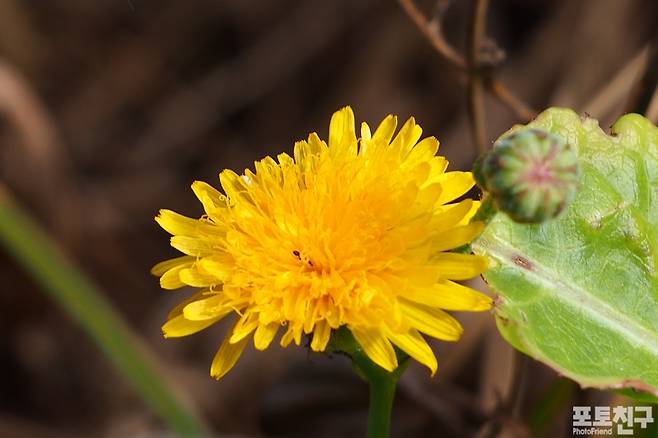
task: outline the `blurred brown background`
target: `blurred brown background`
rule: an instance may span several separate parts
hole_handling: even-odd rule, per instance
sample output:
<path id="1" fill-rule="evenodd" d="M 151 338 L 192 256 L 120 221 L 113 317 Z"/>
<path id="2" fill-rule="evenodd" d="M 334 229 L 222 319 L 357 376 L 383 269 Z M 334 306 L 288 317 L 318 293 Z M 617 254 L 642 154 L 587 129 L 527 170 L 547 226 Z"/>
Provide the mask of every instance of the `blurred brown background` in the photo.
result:
<path id="1" fill-rule="evenodd" d="M 184 295 L 162 291 L 148 269 L 156 262 L 176 254 L 153 219 L 159 208 L 169 208 L 196 217 L 202 210 L 188 187 L 197 178 L 218 185 L 217 174 L 222 168 L 244 169 L 265 155 L 292 150 L 293 142 L 316 130 L 325 138 L 331 112 L 349 103 L 359 119 L 375 124 L 388 113 L 416 117 L 427 135 L 437 135 L 453 169 L 468 169 L 476 153 L 467 116 L 465 75 L 433 49 L 395 0 L 199 0 L 192 2 L 130 0 L 0 1 L 0 179 L 98 284 L 155 354 L 168 376 L 220 434 L 239 436 L 364 436 L 367 390 L 342 357 L 327 358 L 300 348 L 272 348 L 260 354 L 249 349 L 234 370 L 218 384 L 207 375 L 210 361 L 223 336 L 224 324 L 185 339 L 163 341 L 159 328 L 167 312 Z M 166 431 L 78 326 L 52 301 L 8 255 L 0 251 L 0 330 L 0 436 L 159 436 Z M 651 0 L 490 0 L 486 33 L 506 55 L 492 74 L 526 104 L 537 111 L 552 105 L 569 106 L 600 119 L 605 128 L 626 109 L 630 90 L 647 64 L 647 46 L 658 26 L 658 2 Z M 578 389 L 542 365 L 519 359 L 499 337 L 490 314 L 460 315 L 467 331 L 462 343 L 436 345 L 440 366 L 435 379 L 413 364 L 401 382 L 393 419 L 393 436 L 570 436 L 571 405 L 604 399 L 607 395 Z M 418 1 L 417 5 L 429 20 L 440 10 L 443 34 L 460 54 L 465 52 L 472 1 Z M 497 99 L 485 92 L 486 139 L 489 143 L 513 124 L 525 121 Z"/>

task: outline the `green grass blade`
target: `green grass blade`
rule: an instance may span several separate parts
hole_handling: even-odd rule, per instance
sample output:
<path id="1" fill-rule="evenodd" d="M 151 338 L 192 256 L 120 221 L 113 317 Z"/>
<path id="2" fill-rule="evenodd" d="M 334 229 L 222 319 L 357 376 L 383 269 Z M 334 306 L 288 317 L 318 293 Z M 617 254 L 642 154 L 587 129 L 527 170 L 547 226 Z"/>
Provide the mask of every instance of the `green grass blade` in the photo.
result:
<path id="1" fill-rule="evenodd" d="M 32 276 L 52 298 L 58 302 L 90 335 L 121 374 L 129 381 L 145 402 L 178 436 L 202 436 L 207 434 L 204 424 L 179 397 L 166 381 L 146 352 L 144 347 L 138 343 L 137 338 L 97 287 L 62 253 L 34 220 L 15 203 L 0 185 L 0 243 Z"/>

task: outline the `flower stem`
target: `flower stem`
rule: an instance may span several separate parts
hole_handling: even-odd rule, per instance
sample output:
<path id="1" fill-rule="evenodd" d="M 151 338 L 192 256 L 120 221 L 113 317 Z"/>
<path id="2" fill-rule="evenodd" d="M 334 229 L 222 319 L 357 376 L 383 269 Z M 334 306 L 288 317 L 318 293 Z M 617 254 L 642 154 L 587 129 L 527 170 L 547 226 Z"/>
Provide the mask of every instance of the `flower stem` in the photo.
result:
<path id="1" fill-rule="evenodd" d="M 365 378 L 369 385 L 369 405 L 367 429 L 367 438 L 389 438 L 391 415 L 397 383 L 401 374 L 405 370 L 408 363 L 408 356 L 398 351 L 398 368 L 391 372 L 387 371 L 371 361 L 353 337 L 350 331 L 346 327 L 341 327 L 332 334 L 330 349 L 345 353 L 350 356 L 354 367 L 358 374 Z"/>
<path id="2" fill-rule="evenodd" d="M 382 372 L 380 376 L 374 376 L 368 375 L 369 385 L 369 404 L 367 438 L 385 438 L 389 437 L 390 421 L 392 409 L 398 377 L 397 373 L 390 373 L 380 368 Z"/>

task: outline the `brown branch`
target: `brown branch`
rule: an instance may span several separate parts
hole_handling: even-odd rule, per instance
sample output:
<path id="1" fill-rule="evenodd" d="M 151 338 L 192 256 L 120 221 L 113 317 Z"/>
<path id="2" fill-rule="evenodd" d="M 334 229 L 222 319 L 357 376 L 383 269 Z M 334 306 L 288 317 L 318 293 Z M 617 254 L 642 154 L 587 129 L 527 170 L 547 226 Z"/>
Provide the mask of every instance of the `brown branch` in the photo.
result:
<path id="1" fill-rule="evenodd" d="M 468 74 L 467 97 L 468 105 L 467 105 L 473 140 L 478 152 L 482 153 L 487 149 L 486 144 L 486 121 L 483 100 L 483 80 L 480 59 L 480 54 L 482 43 L 486 30 L 486 18 L 488 7 L 488 0 L 475 0 L 474 3 L 468 35 Z"/>
<path id="2" fill-rule="evenodd" d="M 658 123 L 658 90 L 657 88 L 655 92 L 650 105 L 649 106 L 645 115 L 645 117 L 655 124 Z"/>
<path id="3" fill-rule="evenodd" d="M 519 118 L 525 121 L 532 120 L 537 114 L 537 112 L 511 92 L 503 83 L 493 78 L 489 78 L 485 86 L 490 93 L 506 106 L 512 110 Z"/>
<path id="4" fill-rule="evenodd" d="M 0 59 L 0 114 L 6 117 L 22 140 L 22 146 L 32 162 L 39 166 L 38 173 L 35 177 L 44 177 L 42 172 L 50 176 L 60 164 L 60 162 L 65 156 L 62 146 L 58 141 L 55 125 L 48 112 L 31 88 L 28 82 L 20 72 L 3 59 Z"/>
<path id="5" fill-rule="evenodd" d="M 421 382 L 413 371 L 404 374 L 401 378 L 399 384 L 400 390 L 408 397 L 440 421 L 447 430 L 446 431 L 456 435 L 464 435 L 465 425 L 462 416 L 462 410 L 457 406 L 445 399 L 437 397 L 425 381 Z"/>
<path id="6" fill-rule="evenodd" d="M 29 184 L 22 188 L 33 195 L 45 208 L 43 213 L 51 215 L 56 229 L 62 239 L 73 243 L 77 224 L 71 219 L 81 216 L 70 212 L 78 208 L 76 188 L 72 181 L 73 177 L 70 160 L 63 144 L 61 143 L 56 125 L 48 110 L 22 74 L 4 59 L 0 59 L 0 117 L 7 120 L 20 140 L 21 153 L 14 156 L 12 163 L 2 163 L 13 171 L 30 172 Z M 51 196 L 55 192 L 59 196 Z"/>
<path id="7" fill-rule="evenodd" d="M 467 65 L 464 59 L 445 39 L 441 31 L 441 27 L 438 21 L 431 23 L 427 19 L 415 4 L 413 0 L 398 0 L 403 9 L 419 30 L 428 40 L 437 52 L 438 52 L 460 70 L 465 70 Z"/>
<path id="8" fill-rule="evenodd" d="M 615 107 L 622 102 L 631 87 L 630 83 L 645 69 L 648 61 L 649 50 L 649 46 L 646 45 L 634 55 L 632 59 L 623 64 L 624 65 L 613 77 L 606 81 L 606 85 L 596 92 L 588 101 L 577 106 L 578 110 L 582 112 L 586 112 L 600 119 L 612 112 Z"/>
<path id="9" fill-rule="evenodd" d="M 643 73 L 633 88 L 629 97 L 626 107 L 626 112 L 633 112 L 641 114 L 646 114 L 650 106 L 653 97 L 658 86 L 658 32 L 656 32 L 650 43 L 648 61 Z"/>
<path id="10" fill-rule="evenodd" d="M 402 8 L 421 33 L 429 42 L 435 50 L 460 72 L 466 72 L 468 69 L 468 64 L 464 58 L 447 42 L 441 31 L 441 27 L 440 23 L 436 21 L 430 22 L 417 7 L 413 0 L 398 0 Z M 494 96 L 499 101 L 507 107 L 522 121 L 528 121 L 535 117 L 536 113 L 533 109 L 510 91 L 504 84 L 494 77 L 488 75 L 485 79 L 483 84 L 484 88 Z"/>
<path id="11" fill-rule="evenodd" d="M 510 389 L 508 393 L 508 399 L 504 401 L 506 410 L 511 413 L 511 417 L 518 419 L 521 417 L 523 405 L 526 397 L 526 393 L 528 389 L 529 357 L 518 351 L 514 351 L 514 364 L 513 377 L 510 383 Z"/>

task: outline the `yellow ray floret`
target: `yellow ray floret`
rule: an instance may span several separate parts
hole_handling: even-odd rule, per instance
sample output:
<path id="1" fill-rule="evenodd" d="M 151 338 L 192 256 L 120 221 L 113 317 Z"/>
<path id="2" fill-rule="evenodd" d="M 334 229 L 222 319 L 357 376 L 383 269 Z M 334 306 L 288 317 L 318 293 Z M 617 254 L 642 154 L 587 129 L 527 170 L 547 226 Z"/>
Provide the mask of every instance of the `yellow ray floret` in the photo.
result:
<path id="1" fill-rule="evenodd" d="M 200 181 L 191 186 L 206 213 L 197 220 L 163 209 L 155 220 L 172 235 L 171 245 L 185 255 L 161 263 L 152 268 L 166 290 L 190 285 L 200 291 L 173 309 L 163 327 L 165 337 L 179 337 L 198 332 L 231 314 L 235 320 L 212 363 L 211 374 L 218 379 L 231 369 L 251 338 L 257 350 L 266 349 L 281 331 L 280 344 L 284 347 L 308 334 L 312 351 L 324 351 L 333 330 L 346 325 L 368 356 L 387 371 L 398 367 L 394 345 L 435 372 L 438 363 L 424 336 L 455 342 L 463 329 L 445 310 L 478 311 L 489 309 L 492 301 L 486 295 L 454 282 L 478 276 L 487 266 L 480 256 L 448 252 L 469 243 L 484 228 L 482 223 L 470 221 L 479 204 L 471 199 L 454 202 L 473 186 L 473 176 L 467 172 L 446 172 L 447 160 L 437 154 L 439 143 L 433 136 L 421 140 L 422 130 L 411 117 L 395 136 L 397 117 L 387 116 L 373 133 L 364 122 L 357 140 L 353 112 L 348 106 L 333 114 L 330 124 L 328 145 L 315 134 L 295 144 L 292 157 L 286 154 L 256 162 L 254 171 L 247 170 L 241 176 L 227 169 L 219 175 L 223 193 Z"/>

